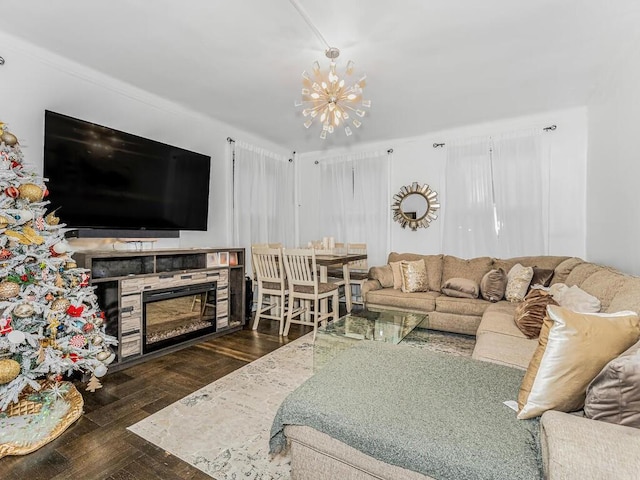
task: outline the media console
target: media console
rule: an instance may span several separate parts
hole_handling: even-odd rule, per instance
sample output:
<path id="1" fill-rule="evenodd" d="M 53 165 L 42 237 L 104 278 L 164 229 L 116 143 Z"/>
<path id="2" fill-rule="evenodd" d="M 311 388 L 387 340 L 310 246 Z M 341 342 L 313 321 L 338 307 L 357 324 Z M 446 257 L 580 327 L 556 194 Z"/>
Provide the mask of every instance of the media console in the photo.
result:
<path id="1" fill-rule="evenodd" d="M 118 339 L 116 359 L 110 366 L 110 371 L 115 371 L 156 356 L 176 350 L 200 341 L 241 330 L 245 320 L 245 251 L 241 248 L 220 248 L 141 251 L 86 251 L 74 253 L 74 259 L 79 266 L 91 271 L 91 285 L 95 286 L 99 304 L 106 316 L 106 332 Z"/>

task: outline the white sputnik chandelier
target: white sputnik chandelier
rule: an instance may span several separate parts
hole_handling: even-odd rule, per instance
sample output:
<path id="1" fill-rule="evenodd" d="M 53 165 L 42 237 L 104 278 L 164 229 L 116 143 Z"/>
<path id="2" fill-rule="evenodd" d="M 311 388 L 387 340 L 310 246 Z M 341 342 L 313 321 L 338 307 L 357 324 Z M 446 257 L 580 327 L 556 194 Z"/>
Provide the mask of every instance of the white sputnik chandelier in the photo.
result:
<path id="1" fill-rule="evenodd" d="M 312 73 L 303 72 L 302 77 L 303 87 L 301 91 L 302 99 L 295 102 L 295 107 L 303 107 L 302 113 L 305 118 L 304 126 L 309 129 L 316 119 L 323 126 L 319 137 L 324 139 L 338 128 L 344 128 L 346 136 L 351 136 L 353 132 L 351 126 L 358 128 L 362 125 L 360 119 L 365 116 L 365 108 L 370 108 L 371 101 L 362 99 L 363 89 L 366 84 L 366 74 L 350 85 L 345 79 L 353 74 L 354 62 L 348 61 L 344 74 L 341 79 L 336 69 L 336 60 L 340 54 L 339 49 L 330 46 L 326 41 L 297 0 L 289 0 L 318 37 L 326 46 L 325 54 L 330 60 L 329 71 L 322 71 L 318 61 L 314 62 Z"/>

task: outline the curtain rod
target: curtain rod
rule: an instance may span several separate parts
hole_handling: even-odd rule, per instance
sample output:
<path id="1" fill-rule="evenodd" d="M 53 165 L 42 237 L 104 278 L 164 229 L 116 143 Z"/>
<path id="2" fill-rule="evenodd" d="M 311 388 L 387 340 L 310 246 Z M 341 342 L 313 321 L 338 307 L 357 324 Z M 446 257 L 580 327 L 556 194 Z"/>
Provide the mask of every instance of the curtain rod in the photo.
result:
<path id="1" fill-rule="evenodd" d="M 557 128 L 556 124 L 545 127 L 541 130 L 546 131 L 555 131 Z M 433 148 L 445 147 L 445 143 L 433 143 Z"/>

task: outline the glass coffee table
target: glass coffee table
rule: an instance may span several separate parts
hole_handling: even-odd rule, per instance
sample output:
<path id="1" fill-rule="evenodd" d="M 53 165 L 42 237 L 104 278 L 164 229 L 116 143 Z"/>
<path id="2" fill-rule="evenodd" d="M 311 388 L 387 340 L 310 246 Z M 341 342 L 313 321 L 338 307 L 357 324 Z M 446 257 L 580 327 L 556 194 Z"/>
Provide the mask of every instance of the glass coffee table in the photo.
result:
<path id="1" fill-rule="evenodd" d="M 340 318 L 334 322 L 330 322 L 318 328 L 314 345 L 314 371 L 318 370 L 328 363 L 339 353 L 360 341 L 376 341 L 397 344 L 401 341 L 420 324 L 429 317 L 425 314 L 388 310 L 364 310 L 359 312 L 352 312 Z"/>

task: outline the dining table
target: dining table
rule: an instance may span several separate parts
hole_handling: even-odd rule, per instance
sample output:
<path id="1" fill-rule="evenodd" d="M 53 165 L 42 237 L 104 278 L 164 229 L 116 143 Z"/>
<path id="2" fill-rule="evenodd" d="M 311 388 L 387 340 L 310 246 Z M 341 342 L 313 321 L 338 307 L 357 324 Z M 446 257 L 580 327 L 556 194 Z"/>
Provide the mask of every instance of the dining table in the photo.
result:
<path id="1" fill-rule="evenodd" d="M 342 267 L 343 276 L 345 283 L 345 300 L 347 312 L 351 312 L 352 308 L 352 302 L 350 280 L 349 263 L 367 259 L 367 253 L 348 253 L 344 254 L 332 253 L 320 253 L 316 250 L 315 259 L 316 257 L 316 264 L 319 270 L 320 278 L 320 282 L 326 283 L 328 280 L 328 267 Z M 321 311 L 327 311 L 328 305 L 327 300 L 321 300 Z"/>

